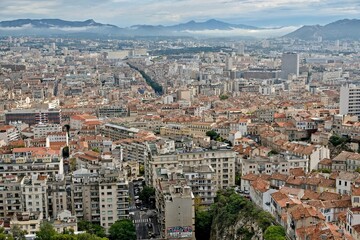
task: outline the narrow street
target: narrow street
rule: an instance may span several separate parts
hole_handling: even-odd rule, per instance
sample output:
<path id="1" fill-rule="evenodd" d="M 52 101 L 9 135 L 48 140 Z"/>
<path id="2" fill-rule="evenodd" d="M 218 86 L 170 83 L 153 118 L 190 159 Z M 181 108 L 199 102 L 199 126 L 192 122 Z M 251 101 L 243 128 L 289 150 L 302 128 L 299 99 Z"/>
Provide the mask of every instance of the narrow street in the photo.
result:
<path id="1" fill-rule="evenodd" d="M 156 216 L 154 210 L 142 210 L 141 206 L 136 206 L 136 202 L 135 199 L 136 197 L 134 183 L 130 181 L 129 185 L 130 207 L 130 215 L 136 229 L 137 239 L 156 239 L 157 236 L 159 236 L 159 229 L 157 225 Z"/>

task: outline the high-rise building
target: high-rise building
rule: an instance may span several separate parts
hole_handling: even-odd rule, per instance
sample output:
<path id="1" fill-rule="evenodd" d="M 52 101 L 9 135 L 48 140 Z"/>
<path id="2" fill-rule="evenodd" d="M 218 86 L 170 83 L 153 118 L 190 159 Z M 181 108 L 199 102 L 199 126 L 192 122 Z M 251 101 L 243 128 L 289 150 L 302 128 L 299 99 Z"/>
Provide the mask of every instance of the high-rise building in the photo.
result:
<path id="1" fill-rule="evenodd" d="M 283 53 L 282 58 L 281 72 L 281 76 L 283 79 L 287 79 L 289 74 L 294 74 L 297 76 L 299 76 L 299 55 L 296 53 Z"/>
<path id="2" fill-rule="evenodd" d="M 342 115 L 353 115 L 360 116 L 360 86 L 353 85 L 350 85 L 346 86 L 342 86 L 340 89 L 340 112 L 338 112 Z"/>

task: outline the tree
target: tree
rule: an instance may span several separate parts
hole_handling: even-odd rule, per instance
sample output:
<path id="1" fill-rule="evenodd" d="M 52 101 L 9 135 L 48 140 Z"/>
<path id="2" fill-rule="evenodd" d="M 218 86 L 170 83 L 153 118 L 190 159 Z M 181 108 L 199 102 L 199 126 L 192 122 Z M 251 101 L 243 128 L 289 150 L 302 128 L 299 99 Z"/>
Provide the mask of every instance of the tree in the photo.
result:
<path id="1" fill-rule="evenodd" d="M 82 234 L 75 235 L 77 236 L 76 240 L 108 240 L 108 238 L 103 238 L 95 235 L 93 234 L 86 233 Z"/>
<path id="2" fill-rule="evenodd" d="M 206 134 L 206 136 L 209 136 L 211 140 L 213 140 L 217 139 L 219 135 L 216 131 L 212 130 L 211 131 L 207 131 Z"/>
<path id="3" fill-rule="evenodd" d="M 68 158 L 70 154 L 70 151 L 68 146 L 65 146 L 62 150 L 62 154 L 64 158 Z"/>
<path id="4" fill-rule="evenodd" d="M 76 169 L 76 158 L 71 158 L 69 162 L 70 164 L 70 171 L 75 171 Z"/>
<path id="5" fill-rule="evenodd" d="M 195 213 L 195 226 L 196 232 L 195 230 L 196 239 L 210 239 L 210 231 L 212 223 L 212 217 L 213 219 L 212 212 L 207 210 L 202 209 L 198 209 Z"/>
<path id="6" fill-rule="evenodd" d="M 11 231 L 11 233 L 14 238 L 15 239 L 20 240 L 24 240 L 26 239 L 25 236 L 27 232 L 21 229 L 20 226 L 16 225 L 13 225 L 11 228 L 10 233 Z"/>
<path id="7" fill-rule="evenodd" d="M 241 184 L 241 177 L 240 173 L 236 173 L 235 176 L 235 185 L 240 186 Z"/>
<path id="8" fill-rule="evenodd" d="M 105 237 L 106 235 L 105 231 L 103 227 L 97 224 L 94 224 L 88 221 L 83 220 L 78 222 L 78 230 L 81 231 L 86 231 L 87 233 L 94 234 L 99 237 Z"/>
<path id="9" fill-rule="evenodd" d="M 39 233 L 38 231 L 36 234 L 36 240 L 52 240 L 52 239 L 57 233 L 55 229 L 53 227 L 49 222 L 43 222 L 40 227 Z"/>
<path id="10" fill-rule="evenodd" d="M 5 229 L 1 227 L 0 228 L 0 240 L 14 240 L 13 236 L 9 234 L 7 234 L 5 233 Z"/>
<path id="11" fill-rule="evenodd" d="M 136 230 L 134 225 L 131 220 L 125 219 L 121 220 L 116 221 L 113 225 L 112 224 L 109 230 L 109 234 L 110 240 L 120 240 L 118 239 L 125 240 L 135 240 L 136 238 Z"/>
<path id="12" fill-rule="evenodd" d="M 229 96 L 224 94 L 221 94 L 219 97 L 220 100 L 225 100 L 229 98 Z"/>
<path id="13" fill-rule="evenodd" d="M 332 145 L 336 147 L 336 146 L 347 143 L 349 140 L 348 138 L 337 136 L 339 135 L 334 135 L 330 137 L 329 141 Z"/>
<path id="14" fill-rule="evenodd" d="M 279 226 L 269 226 L 266 230 L 264 234 L 264 239 L 267 240 L 285 240 L 286 238 L 285 231 L 283 227 Z"/>
<path id="15" fill-rule="evenodd" d="M 96 147 L 91 149 L 93 150 L 92 151 L 99 153 L 101 151 Z"/>
<path id="16" fill-rule="evenodd" d="M 154 197 L 155 195 L 155 189 L 152 187 L 146 186 L 145 185 L 139 195 L 139 199 L 148 204 L 149 202 L 150 204 L 150 198 Z"/>
<path id="17" fill-rule="evenodd" d="M 139 175 L 142 176 L 143 176 L 145 172 L 144 166 L 145 165 L 141 164 L 139 166 Z"/>

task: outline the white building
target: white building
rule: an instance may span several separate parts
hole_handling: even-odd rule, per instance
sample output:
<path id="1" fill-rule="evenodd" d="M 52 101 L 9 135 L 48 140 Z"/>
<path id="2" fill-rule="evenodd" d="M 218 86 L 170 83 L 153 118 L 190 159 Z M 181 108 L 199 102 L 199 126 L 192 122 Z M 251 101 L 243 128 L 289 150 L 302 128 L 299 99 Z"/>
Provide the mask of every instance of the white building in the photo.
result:
<path id="1" fill-rule="evenodd" d="M 36 139 L 40 138 L 44 138 L 48 136 L 49 132 L 50 133 L 62 132 L 62 126 L 59 124 L 45 124 L 41 123 L 34 126 L 33 127 L 34 138 Z"/>
<path id="2" fill-rule="evenodd" d="M 342 86 L 340 89 L 340 115 L 355 115 L 359 116 L 360 114 L 360 86 L 350 85 L 348 86 Z"/>

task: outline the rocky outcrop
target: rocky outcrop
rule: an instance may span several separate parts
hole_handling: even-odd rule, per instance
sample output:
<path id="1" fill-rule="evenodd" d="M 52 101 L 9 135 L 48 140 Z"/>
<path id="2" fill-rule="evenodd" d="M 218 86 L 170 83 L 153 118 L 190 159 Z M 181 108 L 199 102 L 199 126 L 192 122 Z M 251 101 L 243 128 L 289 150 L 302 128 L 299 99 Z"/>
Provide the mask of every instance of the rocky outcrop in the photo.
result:
<path id="1" fill-rule="evenodd" d="M 210 239 L 213 240 L 224 239 L 259 240 L 264 239 L 264 231 L 270 226 L 276 224 L 272 216 L 268 213 L 259 208 L 253 203 L 247 199 L 242 197 L 235 193 L 224 192 L 221 193 L 219 198 L 212 210 L 213 218 Z"/>

